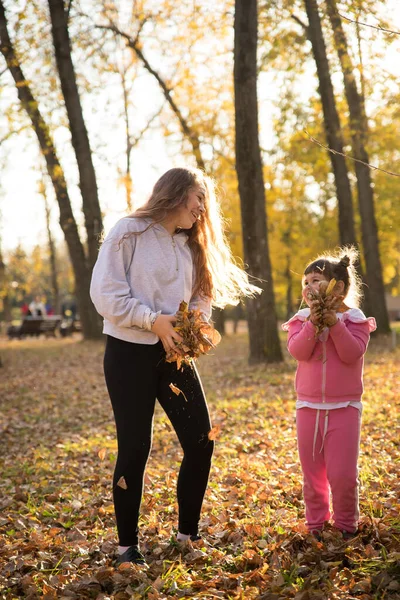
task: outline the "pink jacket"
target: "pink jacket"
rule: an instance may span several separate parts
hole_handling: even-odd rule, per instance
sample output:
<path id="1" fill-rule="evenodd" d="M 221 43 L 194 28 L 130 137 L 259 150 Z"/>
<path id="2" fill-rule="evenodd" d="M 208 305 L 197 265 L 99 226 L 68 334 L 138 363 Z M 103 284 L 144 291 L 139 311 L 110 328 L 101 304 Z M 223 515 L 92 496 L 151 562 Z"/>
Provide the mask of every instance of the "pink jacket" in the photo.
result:
<path id="1" fill-rule="evenodd" d="M 301 310 L 288 321 L 282 325 L 283 330 L 288 331 L 288 349 L 291 355 L 298 361 L 298 365 L 295 379 L 295 388 L 299 400 L 319 403 L 349 401 L 360 401 L 363 391 L 363 357 L 367 348 L 371 331 L 376 329 L 375 319 L 371 317 L 367 319 L 360 309 L 351 309 L 343 313 L 337 313 L 338 321 L 333 327 L 325 329 L 316 340 L 315 335 L 315 330 L 308 318 L 311 311 L 307 308 Z"/>

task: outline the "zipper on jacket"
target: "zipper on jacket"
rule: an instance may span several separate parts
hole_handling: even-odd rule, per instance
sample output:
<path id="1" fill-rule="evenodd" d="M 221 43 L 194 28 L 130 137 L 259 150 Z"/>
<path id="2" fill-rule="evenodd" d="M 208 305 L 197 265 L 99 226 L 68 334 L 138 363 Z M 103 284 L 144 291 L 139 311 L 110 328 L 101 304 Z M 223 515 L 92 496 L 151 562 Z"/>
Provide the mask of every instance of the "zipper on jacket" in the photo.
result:
<path id="1" fill-rule="evenodd" d="M 176 263 L 176 271 L 180 271 L 179 270 L 178 258 L 176 248 L 176 244 L 175 240 L 173 236 L 171 236 L 173 249 L 174 251 Z"/>
<path id="2" fill-rule="evenodd" d="M 324 403 L 326 402 L 325 398 L 326 388 L 326 365 L 327 359 L 326 346 L 326 342 L 322 342 L 322 348 L 323 350 L 322 359 L 322 402 Z"/>

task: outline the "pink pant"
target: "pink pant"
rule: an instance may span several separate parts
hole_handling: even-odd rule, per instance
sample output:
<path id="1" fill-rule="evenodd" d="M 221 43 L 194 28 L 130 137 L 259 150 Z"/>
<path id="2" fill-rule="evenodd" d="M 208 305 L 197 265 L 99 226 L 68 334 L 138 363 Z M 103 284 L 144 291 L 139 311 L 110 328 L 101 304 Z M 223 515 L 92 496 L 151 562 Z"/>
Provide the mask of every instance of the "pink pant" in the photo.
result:
<path id="1" fill-rule="evenodd" d="M 359 515 L 358 496 L 358 470 L 357 466 L 359 449 L 360 427 L 361 422 L 360 413 L 356 408 L 350 406 L 345 408 L 329 410 L 325 437 L 323 441 L 323 436 L 325 428 L 325 416 L 327 411 L 321 410 L 319 414 L 317 434 L 315 440 L 315 433 L 317 410 L 308 408 L 297 409 L 297 427 L 299 456 L 303 472 L 304 482 L 303 488 L 306 511 L 306 526 L 311 530 L 322 528 L 324 521 L 328 521 L 331 517 L 329 505 L 329 487 L 332 495 L 333 519 L 336 527 L 353 533 L 357 527 Z"/>

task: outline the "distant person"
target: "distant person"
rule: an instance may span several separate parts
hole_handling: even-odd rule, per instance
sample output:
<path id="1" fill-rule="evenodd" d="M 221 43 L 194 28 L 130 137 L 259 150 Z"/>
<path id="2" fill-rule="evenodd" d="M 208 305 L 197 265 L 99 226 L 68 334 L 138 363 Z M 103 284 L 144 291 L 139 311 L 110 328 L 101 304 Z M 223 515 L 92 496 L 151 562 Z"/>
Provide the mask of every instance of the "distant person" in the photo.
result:
<path id="1" fill-rule="evenodd" d="M 30 304 L 29 306 L 29 310 L 32 316 L 35 317 L 43 317 L 47 314 L 45 305 L 43 303 L 40 295 L 37 295 L 34 299 Z"/>
<path id="2" fill-rule="evenodd" d="M 120 220 L 105 239 L 92 275 L 91 296 L 98 311 L 104 318 L 104 331 L 107 335 L 104 363 L 105 377 L 115 416 L 118 444 L 118 456 L 114 472 L 113 493 L 119 539 L 118 562 L 145 563 L 138 545 L 138 520 L 143 488 L 143 477 L 151 446 L 153 414 L 157 398 L 175 429 L 184 453 L 177 484 L 179 515 L 177 541 L 199 540 L 198 524 L 204 495 L 208 480 L 214 443 L 208 437 L 211 425 L 203 389 L 196 369 L 186 365 L 178 371 L 176 363 L 165 362 L 166 353 L 183 339 L 174 329 L 175 315 L 182 300 L 201 311 L 205 320 L 210 318 L 212 301 L 218 298 L 221 303 L 238 300 L 241 295 L 250 295 L 259 290 L 249 284 L 246 273 L 234 266 L 229 248 L 223 235 L 218 203 L 212 181 L 199 169 L 175 168 L 166 172 L 157 182 L 147 203 L 129 216 Z M 172 382 L 184 393 L 177 396 L 171 390 Z"/>
<path id="3" fill-rule="evenodd" d="M 29 306 L 27 302 L 24 302 L 21 307 L 21 312 L 22 316 L 31 316 L 30 309 L 29 311 Z"/>
<path id="4" fill-rule="evenodd" d="M 53 316 L 54 314 L 54 310 L 51 304 L 49 303 L 48 302 L 45 306 L 45 308 L 47 316 Z"/>
<path id="5" fill-rule="evenodd" d="M 302 295 L 309 308 L 299 310 L 288 322 L 281 325 L 288 334 L 288 351 L 298 362 L 295 384 L 297 394 L 296 413 L 299 456 L 303 473 L 303 489 L 306 512 L 306 526 L 318 538 L 325 522 L 330 520 L 329 489 L 332 495 L 333 521 L 346 539 L 357 532 L 359 515 L 358 492 L 358 459 L 362 406 L 361 399 L 363 391 L 363 358 L 367 348 L 371 332 L 376 329 L 375 318 L 367 318 L 358 307 L 361 295 L 359 282 L 354 265 L 358 253 L 352 248 L 345 248 L 336 255 L 324 254 L 307 266 L 302 279 L 303 287 Z M 313 297 L 313 292 L 318 292 L 322 284 L 333 279 L 337 280 L 332 293 L 325 302 L 325 309 L 321 311 L 319 300 Z"/>

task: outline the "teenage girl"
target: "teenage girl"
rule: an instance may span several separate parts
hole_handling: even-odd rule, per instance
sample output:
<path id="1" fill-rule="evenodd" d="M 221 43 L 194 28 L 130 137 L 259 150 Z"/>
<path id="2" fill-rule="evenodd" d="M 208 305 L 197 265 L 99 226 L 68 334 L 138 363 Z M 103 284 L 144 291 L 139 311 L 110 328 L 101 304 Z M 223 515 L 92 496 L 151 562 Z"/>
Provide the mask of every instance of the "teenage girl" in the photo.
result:
<path id="1" fill-rule="evenodd" d="M 183 458 L 178 476 L 177 493 L 179 511 L 178 540 L 199 539 L 198 526 L 203 499 L 208 480 L 214 443 L 207 438 L 211 425 L 203 389 L 196 369 L 186 365 L 178 371 L 175 363 L 167 363 L 164 355 L 182 339 L 174 329 L 175 315 L 182 300 L 186 301 L 190 308 L 200 309 L 205 320 L 211 317 L 211 305 L 222 306 L 228 303 L 237 303 L 241 296 L 255 294 L 259 290 L 249 283 L 246 273 L 235 265 L 223 231 L 220 210 L 212 180 L 198 169 L 175 168 L 166 172 L 157 182 L 147 203 L 132 214 L 117 223 L 103 242 L 92 276 L 91 296 L 97 310 L 104 318 L 104 332 L 107 336 L 104 364 L 105 378 L 114 413 L 117 433 L 118 453 L 113 482 L 113 494 L 119 541 L 119 562 L 145 563 L 138 544 L 138 519 L 142 494 L 144 473 L 151 447 L 153 414 L 156 398 L 171 421 L 183 450 Z M 172 382 L 185 394 L 175 395 L 169 388 Z"/>
<path id="2" fill-rule="evenodd" d="M 370 333 L 376 329 L 374 317 L 367 318 L 359 308 L 360 286 L 354 266 L 358 254 L 353 248 L 345 248 L 336 255 L 325 254 L 309 264 L 303 273 L 303 297 L 309 308 L 302 309 L 281 327 L 288 332 L 288 351 L 298 362 L 295 383 L 297 395 L 296 412 L 298 447 L 304 482 L 303 489 L 306 512 L 306 522 L 308 529 L 318 537 L 324 523 L 331 518 L 329 496 L 331 490 L 334 525 L 347 537 L 356 533 L 359 516 L 358 493 L 358 462 L 363 386 L 363 358 L 368 345 Z M 318 301 L 312 299 L 311 291 L 318 291 L 321 281 L 337 280 L 332 296 L 321 314 Z"/>

